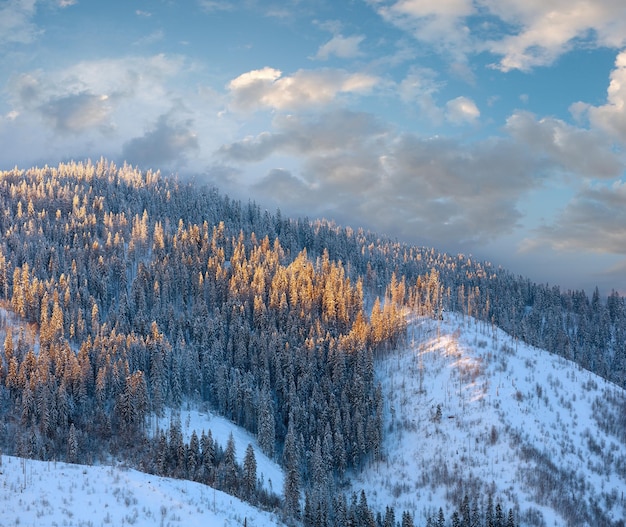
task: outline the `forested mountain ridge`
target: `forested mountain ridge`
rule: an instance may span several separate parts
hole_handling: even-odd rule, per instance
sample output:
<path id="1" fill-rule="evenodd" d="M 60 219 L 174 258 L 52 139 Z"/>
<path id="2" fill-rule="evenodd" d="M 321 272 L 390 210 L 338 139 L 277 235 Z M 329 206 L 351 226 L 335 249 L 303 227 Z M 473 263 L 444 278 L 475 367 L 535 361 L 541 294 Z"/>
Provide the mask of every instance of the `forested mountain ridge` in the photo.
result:
<path id="1" fill-rule="evenodd" d="M 349 507 L 333 489 L 343 485 L 346 471 L 382 457 L 383 396 L 374 376 L 374 359 L 406 338 L 405 307 L 429 316 L 441 314 L 443 308 L 486 320 L 521 338 L 572 359 L 622 386 L 626 383 L 626 311 L 623 298 L 614 293 L 603 303 L 596 292 L 590 300 L 583 292 L 560 292 L 460 255 L 452 256 L 318 221 L 286 219 L 221 195 L 217 190 L 102 161 L 0 172 L 1 228 L 4 235 L 0 247 L 0 299 L 22 322 L 5 326 L 4 351 L 0 365 L 0 398 L 4 418 L 0 433 L 3 451 L 29 457 L 87 462 L 105 460 L 109 452 L 124 456 L 145 470 L 203 481 L 271 508 L 278 502 L 247 481 L 228 453 L 205 436 L 185 446 L 176 430 L 161 431 L 151 438 L 145 434 L 145 418 L 188 400 L 207 405 L 255 434 L 264 452 L 282 462 L 286 472 L 282 506 L 288 518 L 301 518 L 299 491 L 307 489 L 307 508 L 330 525 L 340 523 Z"/>

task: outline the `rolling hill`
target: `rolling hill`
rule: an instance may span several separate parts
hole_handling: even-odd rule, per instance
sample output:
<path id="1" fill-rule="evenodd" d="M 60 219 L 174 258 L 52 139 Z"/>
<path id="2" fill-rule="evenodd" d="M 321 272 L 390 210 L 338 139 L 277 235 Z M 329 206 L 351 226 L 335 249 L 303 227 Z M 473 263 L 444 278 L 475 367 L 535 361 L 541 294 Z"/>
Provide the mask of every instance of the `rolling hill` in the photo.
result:
<path id="1" fill-rule="evenodd" d="M 205 527 L 209 525 L 230 526 L 244 525 L 257 527 L 283 524 L 275 515 L 261 511 L 230 495 L 198 483 L 150 475 L 122 466 L 91 466 L 33 460 L 3 455 L 0 470 L 0 527 L 24 526 L 28 527 L 77 526 L 85 527 L 120 526 Z"/>
<path id="2" fill-rule="evenodd" d="M 365 488 L 369 504 L 375 509 L 414 510 L 424 525 L 429 515 L 434 517 L 441 505 L 450 514 L 461 506 L 465 495 L 485 508 L 489 494 L 507 510 L 511 508 L 522 525 L 620 525 L 626 517 L 626 431 L 624 390 L 565 359 L 515 340 L 497 328 L 457 314 L 447 314 L 444 321 L 425 319 L 415 320 L 409 327 L 409 345 L 392 352 L 377 364 L 377 374 L 382 384 L 386 402 L 385 441 L 385 460 L 371 464 L 350 482 L 354 490 Z"/>

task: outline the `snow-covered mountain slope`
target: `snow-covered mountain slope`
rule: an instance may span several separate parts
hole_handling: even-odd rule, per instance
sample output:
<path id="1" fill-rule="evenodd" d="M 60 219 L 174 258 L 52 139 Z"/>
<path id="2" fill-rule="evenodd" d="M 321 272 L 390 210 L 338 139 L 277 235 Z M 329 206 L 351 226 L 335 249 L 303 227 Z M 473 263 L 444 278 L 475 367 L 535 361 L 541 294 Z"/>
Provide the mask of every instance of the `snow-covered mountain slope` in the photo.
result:
<path id="1" fill-rule="evenodd" d="M 448 516 L 457 509 L 464 495 L 484 501 L 491 492 L 505 509 L 512 508 L 523 525 L 611 525 L 626 517 L 626 398 L 623 390 L 564 359 L 516 341 L 505 333 L 472 319 L 451 314 L 443 321 L 417 320 L 410 327 L 408 348 L 392 352 L 377 365 L 386 401 L 385 460 L 370 465 L 351 482 L 355 491 L 366 490 L 369 504 L 380 511 L 390 504 L 397 511 L 408 510 L 414 513 L 417 525 L 441 506 Z"/>
<path id="2" fill-rule="evenodd" d="M 449 526 L 451 512 L 457 509 L 465 494 L 484 503 L 490 493 L 505 509 L 512 508 L 521 525 L 570 526 L 584 525 L 611 526 L 626 518 L 626 395 L 623 390 L 562 358 L 521 343 L 497 329 L 470 318 L 447 313 L 445 320 L 416 319 L 409 327 L 408 346 L 386 354 L 377 364 L 377 375 L 383 386 L 386 408 L 384 460 L 367 466 L 360 474 L 352 475 L 351 488 L 357 492 L 364 488 L 371 509 L 382 511 L 390 504 L 398 514 L 407 509 L 415 516 L 415 525 L 424 525 L 427 517 L 443 506 Z M 16 525 L 238 525 L 280 525 L 280 520 L 233 497 L 200 484 L 154 476 L 121 467 L 86 466 L 28 460 L 3 455 L 0 478 L 0 527 Z M 176 413 L 186 442 L 193 432 L 210 431 L 223 446 L 232 432 L 239 462 L 249 442 L 255 447 L 258 475 L 270 489 L 281 494 L 284 476 L 279 466 L 261 453 L 253 436 L 212 413 L 186 409 Z M 158 421 L 158 427 L 168 428 L 172 415 Z"/>
<path id="3" fill-rule="evenodd" d="M 234 497 L 199 483 L 159 477 L 120 467 L 90 466 L 28 460 L 2 455 L 0 470 L 0 527 L 28 526 L 118 526 L 129 525 L 140 527 L 242 526 L 260 526 L 283 525 L 274 515 L 261 511 Z"/>

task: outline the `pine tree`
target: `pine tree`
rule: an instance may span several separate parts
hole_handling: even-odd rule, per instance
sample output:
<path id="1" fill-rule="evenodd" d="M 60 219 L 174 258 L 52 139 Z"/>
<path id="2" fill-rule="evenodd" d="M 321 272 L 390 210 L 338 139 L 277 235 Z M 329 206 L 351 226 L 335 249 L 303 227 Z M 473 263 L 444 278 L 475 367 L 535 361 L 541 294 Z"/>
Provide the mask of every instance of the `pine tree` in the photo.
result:
<path id="1" fill-rule="evenodd" d="M 167 442 L 167 438 L 162 430 L 159 429 L 156 450 L 157 448 L 156 457 L 156 470 L 158 475 L 165 476 L 168 474 L 170 464 L 169 451 Z"/>
<path id="2" fill-rule="evenodd" d="M 269 458 L 273 458 L 274 454 L 275 438 L 275 417 L 270 393 L 268 387 L 265 385 L 260 394 L 257 418 L 258 426 L 258 431 L 257 438 L 260 446 L 263 451 Z"/>
<path id="3" fill-rule="evenodd" d="M 462 527 L 471 527 L 471 513 L 469 497 L 466 493 L 463 499 L 461 507 L 461 513 Z"/>
<path id="4" fill-rule="evenodd" d="M 414 524 L 412 515 L 408 511 L 404 511 L 402 515 L 402 520 L 401 527 L 414 527 Z"/>
<path id="5" fill-rule="evenodd" d="M 495 511 L 494 522 L 496 527 L 504 527 L 505 524 L 504 519 L 504 515 L 501 503 L 499 500 L 496 504 Z"/>
<path id="6" fill-rule="evenodd" d="M 193 430 L 190 438 L 189 445 L 187 453 L 187 474 L 189 479 L 196 480 L 197 472 L 200 467 L 201 457 L 199 441 L 197 434 L 195 430 Z"/>
<path id="7" fill-rule="evenodd" d="M 299 471 L 300 459 L 300 455 L 298 451 L 293 423 L 293 419 L 290 417 L 289 425 L 283 452 L 283 463 L 286 473 L 285 473 L 283 493 L 284 501 L 284 510 L 288 517 L 299 518 L 300 514 L 300 476 Z"/>
<path id="8" fill-rule="evenodd" d="M 333 498 L 333 515 L 334 521 L 336 526 L 343 525 L 348 525 L 348 507 L 345 494 L 340 492 L 336 497 Z"/>
<path id="9" fill-rule="evenodd" d="M 494 527 L 494 513 L 493 498 L 493 494 L 490 492 L 488 495 L 487 506 L 485 512 L 485 527 Z"/>
<path id="10" fill-rule="evenodd" d="M 436 526 L 439 527 L 445 527 L 445 518 L 444 513 L 442 507 L 440 507 L 438 513 L 437 521 Z"/>
<path id="11" fill-rule="evenodd" d="M 201 437 L 202 460 L 203 470 L 203 481 L 211 486 L 214 482 L 216 458 L 215 446 L 214 443 L 211 430 L 210 430 L 205 435 L 204 430 Z"/>
<path id="12" fill-rule="evenodd" d="M 73 422 L 69 429 L 67 444 L 67 459 L 69 463 L 74 463 L 78 462 L 78 442 L 76 429 Z"/>
<path id="13" fill-rule="evenodd" d="M 243 463 L 243 479 L 244 497 L 251 499 L 255 497 L 257 482 L 257 464 L 254 449 L 251 444 L 247 446 Z"/>
<path id="14" fill-rule="evenodd" d="M 357 508 L 357 516 L 359 524 L 364 527 L 375 527 L 376 525 L 374 517 L 368 505 L 366 495 L 364 490 L 361 491 Z"/>
<path id="15" fill-rule="evenodd" d="M 224 457 L 222 461 L 222 467 L 221 471 L 223 488 L 226 492 L 233 493 L 235 492 L 238 485 L 238 471 L 236 459 L 236 448 L 233 433 L 230 432 L 224 453 Z"/>
<path id="16" fill-rule="evenodd" d="M 186 471 L 185 463 L 186 459 L 185 446 L 183 442 L 182 429 L 179 415 L 173 417 L 172 421 L 170 423 L 168 447 L 169 445 L 169 453 L 168 458 L 171 469 L 171 475 L 178 475 L 183 478 Z"/>
<path id="17" fill-rule="evenodd" d="M 480 527 L 481 523 L 481 516 L 479 508 L 479 502 L 478 498 L 473 500 L 471 510 L 471 527 Z"/>
<path id="18" fill-rule="evenodd" d="M 387 506 L 385 512 L 385 514 L 383 522 L 383 527 L 396 527 L 395 518 L 395 512 L 393 508 L 394 507 Z"/>
<path id="19" fill-rule="evenodd" d="M 507 522 L 506 527 L 516 527 L 517 523 L 516 523 L 513 510 L 510 508 L 508 512 Z"/>
<path id="20" fill-rule="evenodd" d="M 304 527 L 316 527 L 316 521 L 314 508 L 311 499 L 310 494 L 307 490 L 305 493 L 305 498 L 303 515 L 303 519 L 302 519 Z"/>

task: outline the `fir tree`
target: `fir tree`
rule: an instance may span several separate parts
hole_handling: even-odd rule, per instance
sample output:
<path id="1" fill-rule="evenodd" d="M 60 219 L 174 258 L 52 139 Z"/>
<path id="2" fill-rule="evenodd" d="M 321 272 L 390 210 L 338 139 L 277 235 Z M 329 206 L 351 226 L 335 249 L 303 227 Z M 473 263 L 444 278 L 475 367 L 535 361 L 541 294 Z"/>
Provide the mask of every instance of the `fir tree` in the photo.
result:
<path id="1" fill-rule="evenodd" d="M 255 497 L 257 482 L 257 464 L 254 449 L 251 444 L 247 446 L 243 463 L 243 483 L 244 497 L 251 499 Z"/>

